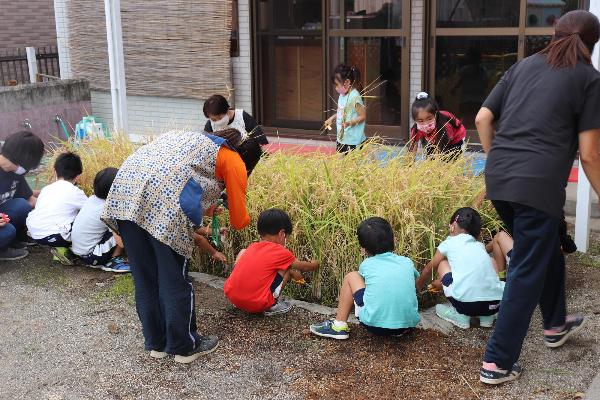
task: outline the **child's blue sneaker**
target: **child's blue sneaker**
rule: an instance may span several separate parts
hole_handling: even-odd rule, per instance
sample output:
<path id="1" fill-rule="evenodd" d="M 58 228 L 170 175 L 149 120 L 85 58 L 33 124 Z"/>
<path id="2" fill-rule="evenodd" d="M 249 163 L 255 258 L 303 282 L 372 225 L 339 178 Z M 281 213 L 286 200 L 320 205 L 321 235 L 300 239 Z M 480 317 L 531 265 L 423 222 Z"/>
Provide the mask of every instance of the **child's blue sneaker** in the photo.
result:
<path id="1" fill-rule="evenodd" d="M 349 329 L 347 325 L 344 327 L 338 328 L 334 326 L 334 320 L 328 320 L 318 324 L 310 325 L 310 332 L 318 336 L 331 338 L 336 339 L 349 339 Z"/>
<path id="2" fill-rule="evenodd" d="M 458 313 L 454 307 L 442 304 L 438 304 L 435 308 L 436 314 L 442 319 L 451 323 L 457 327 L 462 329 L 466 329 L 470 328 L 470 317 L 462 314 Z"/>
<path id="3" fill-rule="evenodd" d="M 118 273 L 127 273 L 131 272 L 130 267 L 128 263 L 124 258 L 120 257 L 115 257 L 106 264 L 100 268 L 104 271 Z"/>
<path id="4" fill-rule="evenodd" d="M 490 328 L 493 326 L 495 319 L 496 321 L 497 314 L 493 314 L 495 315 L 487 316 L 479 316 L 480 327 L 485 328 Z"/>

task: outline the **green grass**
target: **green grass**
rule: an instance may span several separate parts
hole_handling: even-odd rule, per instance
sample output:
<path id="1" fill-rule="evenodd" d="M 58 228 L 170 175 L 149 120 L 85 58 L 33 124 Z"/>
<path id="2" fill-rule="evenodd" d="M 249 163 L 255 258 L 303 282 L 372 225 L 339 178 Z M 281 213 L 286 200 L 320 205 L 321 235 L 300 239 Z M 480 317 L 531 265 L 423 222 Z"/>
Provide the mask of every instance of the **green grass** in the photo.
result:
<path id="1" fill-rule="evenodd" d="M 134 294 L 135 294 L 133 278 L 129 273 L 125 275 L 117 275 L 109 286 L 101 291 L 97 297 L 101 300 L 107 300 L 111 301 L 118 300 L 124 300 L 133 305 L 135 302 Z"/>

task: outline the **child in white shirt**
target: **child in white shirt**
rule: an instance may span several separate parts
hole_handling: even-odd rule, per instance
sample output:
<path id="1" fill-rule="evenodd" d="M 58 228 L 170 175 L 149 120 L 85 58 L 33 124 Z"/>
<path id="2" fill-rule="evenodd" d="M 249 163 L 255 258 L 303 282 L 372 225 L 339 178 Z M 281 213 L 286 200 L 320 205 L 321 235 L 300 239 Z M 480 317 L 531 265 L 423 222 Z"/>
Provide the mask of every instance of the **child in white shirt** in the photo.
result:
<path id="1" fill-rule="evenodd" d="M 93 268 L 100 268 L 106 271 L 121 273 L 130 272 L 129 264 L 122 256 L 124 252 L 123 244 L 119 236 L 109 230 L 107 225 L 100 218 L 102 214 L 108 194 L 118 171 L 116 168 L 105 168 L 97 173 L 94 180 L 94 195 L 87 199 L 74 221 L 72 231 L 72 252 L 80 258 L 82 262 Z"/>
<path id="2" fill-rule="evenodd" d="M 479 318 L 481 327 L 491 327 L 499 308 L 505 284 L 500 279 L 494 267 L 492 259 L 488 254 L 483 243 L 477 240 L 481 231 L 481 218 L 478 212 L 472 208 L 466 207 L 456 211 L 451 218 L 449 227 L 450 235 L 439 246 L 432 260 L 423 270 L 417 282 L 417 290 L 421 289 L 432 276 L 432 271 L 437 271 L 438 279 L 431 284 L 438 289 L 442 290 L 452 306 L 440 304 L 436 305 L 436 314 L 441 318 L 450 322 L 456 326 L 465 329 L 470 327 L 470 316 Z"/>
<path id="3" fill-rule="evenodd" d="M 69 151 L 58 156 L 54 165 L 57 180 L 42 189 L 36 203 L 35 209 L 30 212 L 27 218 L 26 223 L 29 233 L 33 240 L 42 245 L 51 246 L 55 260 L 70 266 L 72 262 L 68 248 L 71 244 L 71 228 L 76 216 L 87 199 L 85 193 L 75 185 L 82 172 L 82 163 L 79 156 Z"/>

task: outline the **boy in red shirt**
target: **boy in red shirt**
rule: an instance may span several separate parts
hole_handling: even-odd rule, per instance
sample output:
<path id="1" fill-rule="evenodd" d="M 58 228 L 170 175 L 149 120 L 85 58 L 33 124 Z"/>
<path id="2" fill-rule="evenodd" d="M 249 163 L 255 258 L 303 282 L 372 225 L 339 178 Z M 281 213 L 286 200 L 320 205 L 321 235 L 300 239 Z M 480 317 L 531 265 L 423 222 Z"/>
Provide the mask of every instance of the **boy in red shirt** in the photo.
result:
<path id="1" fill-rule="evenodd" d="M 239 253 L 233 271 L 224 286 L 224 292 L 226 296 L 235 307 L 251 313 L 263 313 L 268 316 L 286 313 L 291 309 L 291 303 L 284 301 L 277 301 L 284 286 L 289 282 L 290 278 L 297 280 L 303 279 L 301 272 L 307 272 L 316 270 L 320 264 L 316 261 L 300 261 L 285 246 L 287 237 L 292 233 L 292 224 L 288 214 L 279 209 L 269 209 L 261 213 L 258 219 L 257 228 L 261 240 L 244 249 Z"/>

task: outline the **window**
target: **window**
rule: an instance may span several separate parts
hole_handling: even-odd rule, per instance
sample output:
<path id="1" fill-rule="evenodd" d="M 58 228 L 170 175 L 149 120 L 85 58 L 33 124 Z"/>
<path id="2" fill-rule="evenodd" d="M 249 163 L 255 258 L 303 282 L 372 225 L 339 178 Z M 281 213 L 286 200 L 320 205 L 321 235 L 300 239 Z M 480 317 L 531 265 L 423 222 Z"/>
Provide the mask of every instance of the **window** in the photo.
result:
<path id="1" fill-rule="evenodd" d="M 230 57 L 239 57 L 239 27 L 238 4 L 238 0 L 232 0 L 232 19 L 231 26 L 230 49 Z"/>
<path id="2" fill-rule="evenodd" d="M 435 97 L 443 108 L 457 115 L 469 130 L 474 133 L 474 118 L 484 100 L 506 70 L 517 61 L 540 51 L 548 44 L 553 33 L 553 25 L 558 17 L 571 10 L 585 8 L 586 2 L 573 0 L 438 0 L 430 2 L 432 6 L 430 23 L 431 29 L 428 74 L 428 89 Z M 470 140 L 476 140 L 478 135 L 473 135 Z"/>

